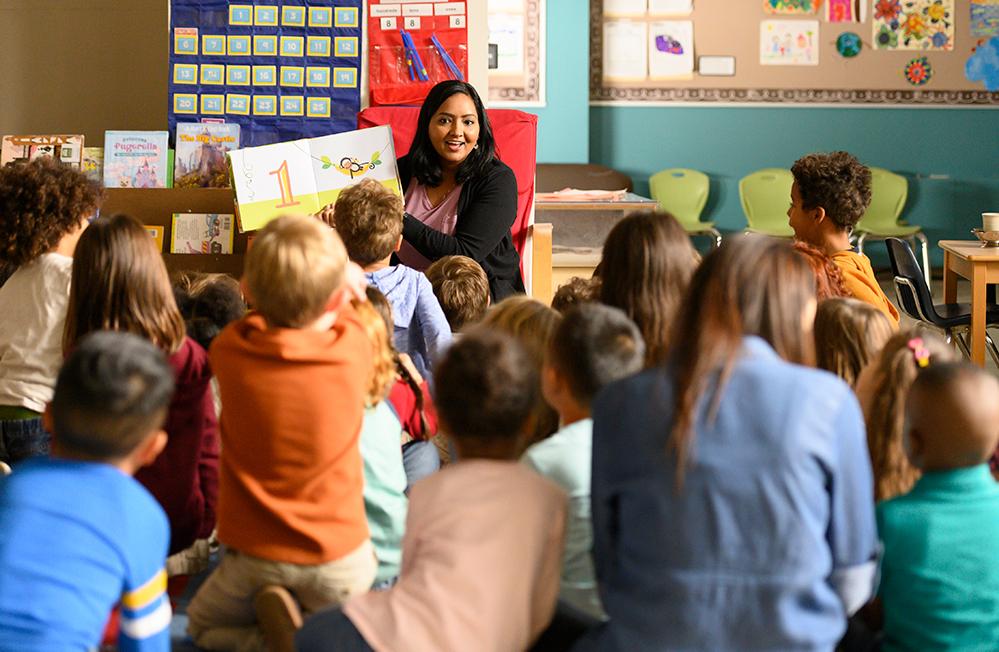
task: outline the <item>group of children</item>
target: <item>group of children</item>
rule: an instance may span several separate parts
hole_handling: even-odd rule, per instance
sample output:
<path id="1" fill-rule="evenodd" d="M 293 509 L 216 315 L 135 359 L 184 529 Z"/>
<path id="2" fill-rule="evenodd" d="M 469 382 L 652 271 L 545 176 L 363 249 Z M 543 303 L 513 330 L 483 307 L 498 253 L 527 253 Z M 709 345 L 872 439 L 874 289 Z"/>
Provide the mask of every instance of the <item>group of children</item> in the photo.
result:
<path id="1" fill-rule="evenodd" d="M 866 258 L 851 251 L 848 235 L 870 201 L 870 172 L 849 154 L 809 154 L 796 162 L 788 216 L 798 242 L 734 236 L 702 259 L 679 224 L 668 214 L 631 214 L 612 228 L 595 275 L 560 287 L 551 307 L 519 295 L 490 306 L 489 280 L 476 261 L 458 256 L 439 259 L 423 273 L 392 262 L 402 243 L 403 203 L 377 182 L 363 181 L 342 191 L 329 222 L 305 216 L 280 216 L 257 233 L 240 284 L 227 276 L 186 274 L 171 279 L 146 229 L 130 216 L 97 217 L 101 196 L 80 173 L 47 158 L 0 169 L 0 253 L 15 270 L 0 289 L 0 458 L 12 471 L 0 485 L 0 650 L 93 649 L 115 629 L 122 649 L 169 649 L 170 604 L 190 576 L 211 569 L 187 609 L 189 634 L 199 648 L 217 650 L 492 650 L 829 649 L 999 649 L 999 489 L 988 466 L 999 445 L 999 380 L 963 362 L 939 336 L 900 325 Z"/>

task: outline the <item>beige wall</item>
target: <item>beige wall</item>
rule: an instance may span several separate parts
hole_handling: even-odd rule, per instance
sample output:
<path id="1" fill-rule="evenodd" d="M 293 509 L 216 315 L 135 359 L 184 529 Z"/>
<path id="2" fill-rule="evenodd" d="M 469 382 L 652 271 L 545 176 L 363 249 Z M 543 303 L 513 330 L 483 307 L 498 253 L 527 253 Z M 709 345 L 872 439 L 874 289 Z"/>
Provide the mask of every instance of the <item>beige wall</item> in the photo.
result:
<path id="1" fill-rule="evenodd" d="M 102 146 L 104 130 L 157 130 L 166 128 L 167 98 L 168 0 L 0 0 L 0 134 L 25 133 L 84 133 L 88 146 Z M 471 80 L 485 98 L 486 93 L 485 0 L 468 0 Z"/>

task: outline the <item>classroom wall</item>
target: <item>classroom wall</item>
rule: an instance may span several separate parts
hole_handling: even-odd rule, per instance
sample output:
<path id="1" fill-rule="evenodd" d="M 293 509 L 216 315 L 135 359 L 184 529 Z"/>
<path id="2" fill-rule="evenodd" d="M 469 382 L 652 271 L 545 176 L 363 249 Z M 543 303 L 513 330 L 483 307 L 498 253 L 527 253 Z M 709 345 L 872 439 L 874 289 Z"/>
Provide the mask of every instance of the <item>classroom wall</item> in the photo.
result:
<path id="1" fill-rule="evenodd" d="M 527 108 L 523 110 L 539 115 L 538 138 L 538 163 L 586 163 L 590 157 L 589 98 L 588 80 L 589 70 L 589 26 L 588 5 L 581 0 L 546 0 L 546 106 L 541 108 Z"/>
<path id="2" fill-rule="evenodd" d="M 738 195 L 738 180 L 748 172 L 765 167 L 788 167 L 801 155 L 813 151 L 848 150 L 866 164 L 891 169 L 909 178 L 909 196 L 903 215 L 912 223 L 923 226 L 932 244 L 943 238 L 970 238 L 969 229 L 980 224 L 980 212 L 999 209 L 999 109 L 803 108 L 762 107 L 758 108 L 682 108 L 601 106 L 590 109 L 590 159 L 632 175 L 639 193 L 648 195 L 648 176 L 667 167 L 692 167 L 708 173 L 712 180 L 711 194 L 704 218 L 716 221 L 722 230 L 738 230 L 746 225 Z M 872 244 L 875 262 L 886 262 L 881 244 Z M 942 253 L 935 246 L 932 250 L 937 265 L 942 264 Z"/>

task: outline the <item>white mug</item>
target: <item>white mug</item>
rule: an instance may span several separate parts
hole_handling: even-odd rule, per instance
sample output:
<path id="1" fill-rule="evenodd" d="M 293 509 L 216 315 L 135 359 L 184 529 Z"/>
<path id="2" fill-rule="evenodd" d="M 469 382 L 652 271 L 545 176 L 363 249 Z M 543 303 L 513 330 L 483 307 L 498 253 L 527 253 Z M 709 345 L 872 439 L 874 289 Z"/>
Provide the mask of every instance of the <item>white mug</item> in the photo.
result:
<path id="1" fill-rule="evenodd" d="M 990 231 L 999 231 L 999 212 L 982 212 L 983 227 L 983 231 L 989 232 Z"/>

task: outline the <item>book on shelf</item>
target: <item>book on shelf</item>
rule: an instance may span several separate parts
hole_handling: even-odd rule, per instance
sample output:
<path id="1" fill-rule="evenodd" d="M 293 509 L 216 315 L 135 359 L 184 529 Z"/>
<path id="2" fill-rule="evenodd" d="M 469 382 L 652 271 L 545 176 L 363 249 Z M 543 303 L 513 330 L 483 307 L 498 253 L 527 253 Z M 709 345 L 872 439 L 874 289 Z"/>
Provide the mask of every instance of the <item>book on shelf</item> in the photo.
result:
<path id="1" fill-rule="evenodd" d="M 104 159 L 104 186 L 110 188 L 167 188 L 168 165 L 168 131 L 106 131 L 105 136 Z"/>
<path id="2" fill-rule="evenodd" d="M 96 183 L 103 184 L 103 147 L 84 147 L 81 165 L 81 171 L 90 179 Z"/>
<path id="3" fill-rule="evenodd" d="M 226 153 L 239 148 L 240 138 L 240 125 L 233 123 L 178 123 L 176 131 L 175 163 L 174 172 L 174 187 L 180 188 L 197 187 L 229 187 L 230 183 L 226 157 Z"/>
<path id="4" fill-rule="evenodd" d="M 79 168 L 82 162 L 84 137 L 80 135 L 5 135 L 0 142 L 0 168 L 16 161 L 31 160 L 44 156 L 52 156 L 64 163 Z"/>
<path id="5" fill-rule="evenodd" d="M 234 216 L 230 214 L 174 213 L 172 218 L 170 253 L 177 254 L 231 254 L 233 250 L 234 230 Z"/>

